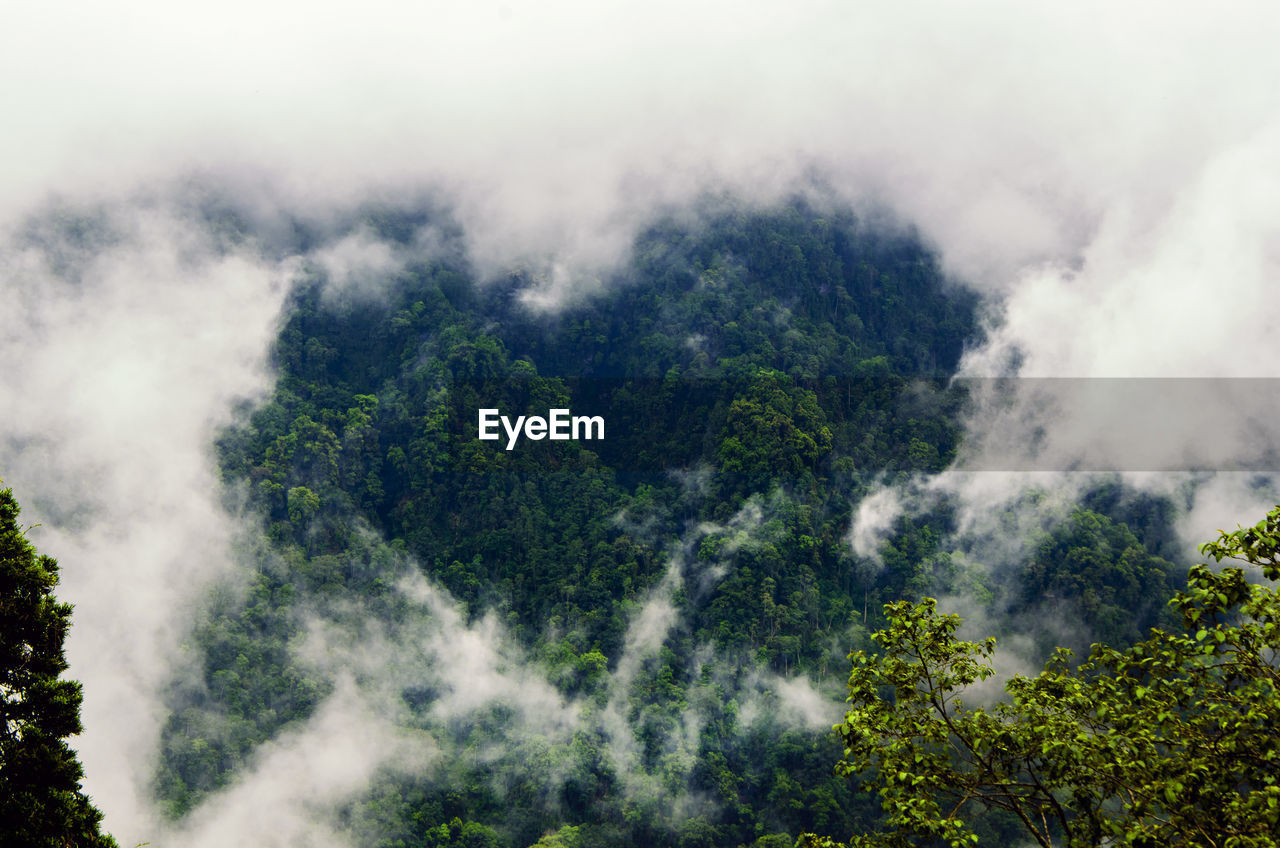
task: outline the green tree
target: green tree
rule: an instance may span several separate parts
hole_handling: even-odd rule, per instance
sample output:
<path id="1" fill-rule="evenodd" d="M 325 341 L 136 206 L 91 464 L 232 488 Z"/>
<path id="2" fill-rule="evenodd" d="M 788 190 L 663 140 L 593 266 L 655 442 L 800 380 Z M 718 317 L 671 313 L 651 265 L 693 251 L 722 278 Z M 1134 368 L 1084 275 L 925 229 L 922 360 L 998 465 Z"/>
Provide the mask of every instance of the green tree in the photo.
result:
<path id="1" fill-rule="evenodd" d="M 1087 661 L 1074 668 L 1068 651 L 1060 650 L 1036 678 L 1015 676 L 1005 684 L 1006 700 L 989 708 L 964 704 L 969 688 L 990 676 L 995 639 L 974 643 L 956 639 L 959 617 L 938 614 L 934 600 L 888 604 L 889 627 L 875 634 L 881 654 L 853 653 L 848 713 L 836 730 L 846 745 L 839 772 L 861 776 L 880 794 L 888 831 L 854 838 L 848 845 L 910 845 L 923 835 L 956 847 L 978 843 L 972 820 L 984 810 L 1005 810 L 1038 845 L 1273 846 L 1280 842 L 1280 598 L 1271 586 L 1252 583 L 1243 567 L 1192 567 L 1186 588 L 1170 601 L 1185 625 L 1181 634 L 1152 630 L 1148 639 L 1123 651 L 1095 644 Z M 1200 550 L 1215 561 L 1237 559 L 1272 582 L 1280 578 L 1280 505 L 1255 526 L 1226 533 Z M 805 846 L 836 846 L 831 839 L 805 835 Z"/>
<path id="2" fill-rule="evenodd" d="M 579 848 L 581 841 L 578 826 L 564 825 L 555 832 L 544 835 L 529 848 Z"/>
<path id="3" fill-rule="evenodd" d="M 777 371 L 762 368 L 755 376 L 744 396 L 734 400 L 729 408 L 724 437 L 718 450 L 722 473 L 747 475 L 751 488 L 760 488 L 776 477 L 793 477 L 812 467 L 831 449 L 832 435 L 814 391 L 793 384 L 790 378 Z"/>
<path id="4" fill-rule="evenodd" d="M 103 848 L 117 844 L 99 830 L 101 814 L 79 788 L 83 770 L 64 738 L 80 732 L 79 708 L 82 697 L 80 683 L 58 678 L 67 667 L 63 652 L 63 641 L 69 625 L 71 606 L 57 602 L 52 595 L 59 578 L 55 560 L 36 553 L 18 525 L 19 508 L 10 489 L 0 490 L 0 844 L 36 848 Z"/>

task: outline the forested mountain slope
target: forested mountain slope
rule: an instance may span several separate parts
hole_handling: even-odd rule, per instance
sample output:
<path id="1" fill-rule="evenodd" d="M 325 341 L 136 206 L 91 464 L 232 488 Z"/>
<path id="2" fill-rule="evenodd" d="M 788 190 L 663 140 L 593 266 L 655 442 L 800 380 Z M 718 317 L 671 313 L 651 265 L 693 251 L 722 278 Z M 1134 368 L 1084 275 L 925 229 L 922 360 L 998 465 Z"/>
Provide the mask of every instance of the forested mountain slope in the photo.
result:
<path id="1" fill-rule="evenodd" d="M 310 715 L 342 682 L 317 656 L 379 637 L 396 647 L 355 682 L 394 689 L 398 722 L 435 746 L 432 766 L 387 771 L 369 797 L 345 811 L 351 830 L 378 845 L 707 845 L 788 844 L 800 831 L 845 832 L 876 818 L 876 804 L 831 770 L 841 751 L 829 727 L 838 718 L 849 650 L 863 648 L 885 602 L 963 586 L 1000 614 L 1032 616 L 1048 599 L 1108 640 L 1135 640 L 1160 613 L 1178 570 L 1157 554 L 1170 536 L 1162 505 L 1101 489 L 1040 539 L 1018 582 L 1004 586 L 942 546 L 952 518 L 945 502 L 924 518 L 900 519 L 876 563 L 855 556 L 847 538 L 853 507 L 875 481 L 945 469 L 962 437 L 963 388 L 949 384 L 964 347 L 979 336 L 975 296 L 948 281 L 920 242 L 799 201 L 770 210 L 725 209 L 696 220 L 659 220 L 638 237 L 627 265 L 593 291 L 548 311 L 528 304 L 540 281 L 516 277 L 483 286 L 449 246 L 366 289 L 344 288 L 314 268 L 295 287 L 273 356 L 280 375 L 273 395 L 218 439 L 218 455 L 228 492 L 263 528 L 250 589 L 215 596 L 194 632 L 204 677 L 175 685 L 155 788 L 176 818 L 230 780 L 259 746 Z M 562 408 L 604 418 L 604 440 L 479 441 L 476 414 L 485 407 L 513 417 Z M 497 679 L 538 683 L 473 698 L 465 639 L 479 635 L 504 645 Z M 383 240 L 410 244 L 425 212 L 369 209 L 360 223 Z M 550 722 L 533 697 L 549 699 L 568 718 Z"/>

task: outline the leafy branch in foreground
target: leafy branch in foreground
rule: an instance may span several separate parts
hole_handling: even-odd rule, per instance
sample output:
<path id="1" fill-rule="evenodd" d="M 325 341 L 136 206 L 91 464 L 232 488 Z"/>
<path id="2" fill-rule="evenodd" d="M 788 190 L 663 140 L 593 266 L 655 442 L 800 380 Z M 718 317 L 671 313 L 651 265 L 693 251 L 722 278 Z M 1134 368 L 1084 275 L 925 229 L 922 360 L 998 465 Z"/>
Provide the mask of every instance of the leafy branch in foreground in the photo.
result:
<path id="1" fill-rule="evenodd" d="M 1087 661 L 1073 669 L 1070 652 L 1060 649 L 1038 677 L 1015 676 L 1005 684 L 1006 700 L 990 708 L 965 706 L 965 690 L 990 676 L 995 640 L 976 643 L 956 639 L 959 617 L 938 614 L 934 600 L 888 604 L 889 627 L 873 636 L 883 650 L 876 656 L 854 653 L 846 718 L 835 728 L 846 746 L 838 771 L 862 778 L 879 793 L 886 816 L 886 832 L 853 837 L 849 846 L 907 846 L 927 836 L 954 847 L 978 844 L 971 822 L 982 810 L 1005 810 L 1037 845 L 1198 846 L 1245 848 L 1280 845 L 1280 598 L 1273 587 L 1251 583 L 1242 567 L 1192 567 L 1186 587 L 1170 602 L 1184 620 L 1182 634 L 1152 630 L 1148 639 L 1124 651 L 1095 644 Z M 1199 549 L 1208 558 L 1241 560 L 1270 581 L 1280 580 L 1280 505 L 1255 526 L 1226 533 Z M 800 844 L 832 848 L 843 843 L 806 833 Z"/>

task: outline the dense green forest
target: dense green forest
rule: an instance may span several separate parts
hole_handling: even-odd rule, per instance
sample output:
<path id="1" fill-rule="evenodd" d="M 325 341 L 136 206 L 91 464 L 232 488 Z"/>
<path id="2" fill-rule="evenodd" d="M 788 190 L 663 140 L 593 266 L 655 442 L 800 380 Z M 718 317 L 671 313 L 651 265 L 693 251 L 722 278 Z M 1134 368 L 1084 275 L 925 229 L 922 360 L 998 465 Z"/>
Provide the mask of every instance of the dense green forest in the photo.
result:
<path id="1" fill-rule="evenodd" d="M 548 312 L 525 303 L 538 281 L 518 275 L 482 285 L 455 249 L 384 278 L 377 294 L 340 287 L 316 266 L 293 289 L 273 354 L 279 376 L 272 395 L 218 437 L 217 452 L 229 502 L 253 517 L 262 534 L 243 551 L 255 570 L 248 590 L 218 592 L 195 625 L 191 648 L 202 661 L 202 679 L 175 683 L 154 788 L 174 819 L 229 782 L 260 745 L 304 721 L 337 686 L 334 675 L 299 656 L 318 619 L 351 635 L 372 619 L 394 633 L 414 634 L 421 616 L 448 616 L 405 600 L 405 572 L 424 574 L 463 629 L 489 626 L 575 711 L 571 728 L 547 728 L 530 719 L 516 690 L 462 712 L 446 707 L 459 683 L 442 671 L 414 667 L 395 680 L 408 725 L 438 745 L 442 759 L 426 773 L 388 772 L 342 814 L 346 825 L 378 846 L 788 846 L 801 832 L 850 833 L 878 822 L 879 801 L 833 770 L 843 746 L 829 728 L 839 718 L 850 650 L 867 649 L 888 602 L 963 588 L 1008 628 L 1027 626 L 1046 608 L 1114 644 L 1134 642 L 1160 617 L 1185 568 L 1173 564 L 1169 504 L 1103 484 L 1025 545 L 1033 554 L 1004 580 L 946 547 L 956 519 L 947 500 L 897 521 L 876 562 L 855 556 L 847 537 L 854 507 L 875 486 L 944 469 L 957 451 L 966 396 L 947 380 L 980 332 L 976 296 L 950 281 L 917 237 L 799 201 L 764 211 L 721 206 L 696 219 L 657 220 L 636 239 L 628 263 L 595 291 Z M 605 419 L 604 441 L 479 441 L 475 430 L 480 407 L 513 416 L 563 408 Z M 435 212 L 370 207 L 357 222 L 385 241 L 406 245 Z M 1013 830 L 996 814 L 976 825 L 995 844 Z M 830 712 L 801 720 L 801 702 L 833 705 Z M 1053 635 L 1030 629 L 1047 653 Z"/>

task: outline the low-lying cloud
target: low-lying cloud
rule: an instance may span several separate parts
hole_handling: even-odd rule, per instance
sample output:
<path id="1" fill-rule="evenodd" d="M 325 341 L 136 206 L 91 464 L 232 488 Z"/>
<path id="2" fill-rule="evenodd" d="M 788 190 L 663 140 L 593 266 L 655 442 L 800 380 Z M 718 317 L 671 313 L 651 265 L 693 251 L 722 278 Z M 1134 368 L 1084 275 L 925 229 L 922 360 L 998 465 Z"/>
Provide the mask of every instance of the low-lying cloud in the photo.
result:
<path id="1" fill-rule="evenodd" d="M 147 814 L 150 759 L 164 718 L 154 694 L 165 683 L 200 588 L 231 572 L 235 524 L 222 508 L 210 446 L 218 424 L 229 422 L 235 404 L 261 396 L 269 384 L 265 356 L 281 302 L 287 269 L 246 252 L 216 249 L 204 228 L 162 207 L 128 205 L 75 219 L 76 210 L 51 212 L 34 223 L 47 237 L 40 241 L 18 233 L 3 244 L 0 325 L 0 406 L 6 414 L 0 441 L 0 469 L 34 523 L 31 540 L 62 564 L 61 598 L 76 605 L 67 649 L 76 678 L 84 682 L 83 733 L 76 741 L 92 793 L 112 823 L 132 822 Z"/>
<path id="2" fill-rule="evenodd" d="M 986 290 L 1026 291 L 1022 272 L 1031 263 L 1076 278 L 1066 299 L 1085 296 L 1092 267 L 1135 284 L 1152 259 L 1172 272 L 1165 291 L 1186 291 L 1230 249 L 1245 267 L 1275 194 L 1264 190 L 1276 102 L 1275 14 L 1252 3 L 1211 10 L 1190 2 L 1150 9 L 1095 3 L 1033 8 L 1003 0 L 952 10 L 921 2 L 857 5 L 808 0 L 780 9 L 764 4 L 558 3 L 374 3 L 355 15 L 302 4 L 223 4 L 213 13 L 141 1 L 66 17 L 35 9 L 14 11 L 0 62 L 6 78 L 28 82 L 8 87 L 1 104 L 14 119 L 4 141 L 0 188 L 20 206 L 52 189 L 80 193 L 149 180 L 176 168 L 246 166 L 268 173 L 284 194 L 315 205 L 429 181 L 453 193 L 479 266 L 494 271 L 520 261 L 584 270 L 622 255 L 634 228 L 656 205 L 681 203 L 713 184 L 752 199 L 775 198 L 818 169 L 844 198 L 884 202 L 935 240 L 952 267 Z M 1123 310 L 1114 317 L 1094 317 L 1098 333 L 1130 323 Z M 1247 278 L 1218 281 L 1238 293 L 1256 289 Z M 1012 307 L 1041 313 L 1019 296 Z"/>

